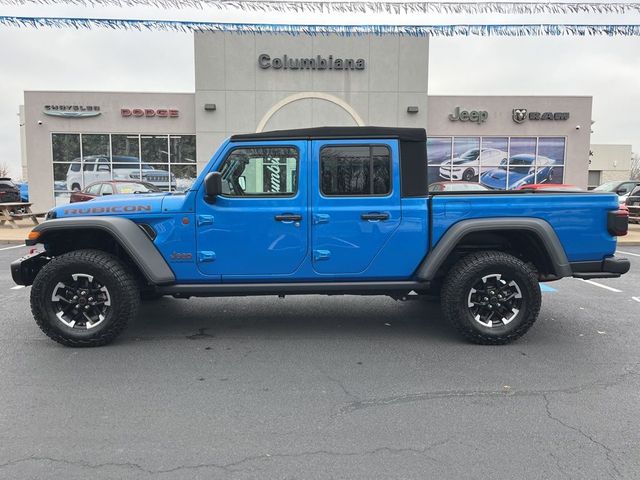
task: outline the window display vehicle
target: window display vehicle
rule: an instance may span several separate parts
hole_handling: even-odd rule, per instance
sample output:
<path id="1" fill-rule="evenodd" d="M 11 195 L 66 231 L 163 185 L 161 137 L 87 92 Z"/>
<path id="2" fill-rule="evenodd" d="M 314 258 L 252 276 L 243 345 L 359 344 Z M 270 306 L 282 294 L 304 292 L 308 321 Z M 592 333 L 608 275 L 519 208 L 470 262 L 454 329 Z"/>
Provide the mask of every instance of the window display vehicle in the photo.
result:
<path id="1" fill-rule="evenodd" d="M 475 182 L 455 181 L 451 181 L 449 182 L 436 182 L 429 185 L 428 191 L 431 193 L 437 192 L 472 191 L 486 191 L 490 189 L 480 184 Z"/>
<path id="2" fill-rule="evenodd" d="M 466 151 L 458 157 L 442 162 L 439 172 L 440 177 L 449 180 L 459 181 L 460 180 L 468 182 L 478 177 L 480 170 L 480 160 L 487 165 L 497 165 L 506 160 L 508 156 L 506 152 L 492 148 L 475 148 Z"/>
<path id="3" fill-rule="evenodd" d="M 555 160 L 546 157 L 529 154 L 520 154 L 512 156 L 509 160 L 503 160 L 497 168 L 485 171 L 480 176 L 480 183 L 492 189 L 517 189 L 524 185 L 536 183 L 554 183 L 562 178 L 558 178 L 554 168 Z"/>
<path id="4" fill-rule="evenodd" d="M 102 198 L 85 203 L 57 207 L 29 235 L 27 245 L 42 244 L 43 250 L 11 263 L 13 280 L 20 285 L 31 285 L 31 308 L 38 326 L 53 340 L 69 346 L 98 346 L 112 341 L 136 315 L 141 299 L 165 295 L 177 297 L 318 294 L 387 295 L 400 300 L 439 295 L 445 318 L 471 341 L 483 344 L 503 344 L 522 336 L 535 322 L 541 305 L 540 281 L 551 281 L 570 276 L 581 278 L 616 277 L 629 271 L 629 260 L 615 256 L 616 236 L 626 234 L 628 218 L 618 208 L 617 196 L 611 193 L 502 191 L 446 192 L 428 193 L 425 129 L 370 127 L 326 127 L 236 135 L 224 142 L 190 188 L 181 194 L 162 193 Z"/>
<path id="5" fill-rule="evenodd" d="M 66 180 L 67 189 L 72 192 L 82 190 L 85 186 L 97 181 L 118 180 L 139 180 L 150 183 L 162 190 L 168 191 L 176 189 L 176 179 L 174 174 L 164 170 L 145 163 L 140 163 L 138 157 L 124 156 L 113 156 L 111 163 L 108 155 L 92 155 L 84 157 L 82 164 L 78 158 L 72 162 L 67 171 Z"/>

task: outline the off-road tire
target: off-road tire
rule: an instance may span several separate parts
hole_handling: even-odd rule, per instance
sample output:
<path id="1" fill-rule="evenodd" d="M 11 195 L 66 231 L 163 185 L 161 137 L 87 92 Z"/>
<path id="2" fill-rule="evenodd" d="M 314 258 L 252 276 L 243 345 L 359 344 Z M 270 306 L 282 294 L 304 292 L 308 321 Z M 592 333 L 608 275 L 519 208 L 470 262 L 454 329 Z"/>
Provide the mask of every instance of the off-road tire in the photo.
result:
<path id="1" fill-rule="evenodd" d="M 115 339 L 125 328 L 130 320 L 136 317 L 140 301 L 140 295 L 135 278 L 123 263 L 112 254 L 97 250 L 77 250 L 59 256 L 53 259 L 42 268 L 34 280 L 30 295 L 32 313 L 40 329 L 53 340 L 63 345 L 73 347 L 92 347 L 106 345 Z M 72 274 L 82 274 L 91 275 L 108 289 L 111 304 L 102 322 L 91 329 L 80 329 L 67 326 L 57 317 L 52 297 L 56 285 L 65 278 L 69 278 Z"/>
<path id="2" fill-rule="evenodd" d="M 488 345 L 506 344 L 517 339 L 526 333 L 536 321 L 541 306 L 541 294 L 537 276 L 531 266 L 509 254 L 493 251 L 482 251 L 467 255 L 458 261 L 447 274 L 442 289 L 441 306 L 445 319 L 467 339 L 474 343 Z M 469 301 L 472 288 L 485 277 L 498 274 L 516 282 L 521 292 L 521 305 L 517 314 L 508 324 L 490 327 L 485 326 L 475 319 L 469 307 Z"/>

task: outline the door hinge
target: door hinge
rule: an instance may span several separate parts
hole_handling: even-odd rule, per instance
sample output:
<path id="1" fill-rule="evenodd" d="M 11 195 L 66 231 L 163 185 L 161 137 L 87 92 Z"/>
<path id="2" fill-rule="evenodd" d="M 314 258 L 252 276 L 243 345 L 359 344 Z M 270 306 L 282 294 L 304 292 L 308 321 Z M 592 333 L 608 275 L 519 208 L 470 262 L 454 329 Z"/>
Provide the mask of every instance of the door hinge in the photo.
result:
<path id="1" fill-rule="evenodd" d="M 208 262 L 212 262 L 216 260 L 216 255 L 214 251 L 199 251 L 198 254 L 198 261 L 203 263 Z"/>
<path id="2" fill-rule="evenodd" d="M 313 224 L 319 224 L 328 223 L 330 218 L 330 215 L 326 214 L 314 214 L 313 217 Z"/>
<path id="3" fill-rule="evenodd" d="M 330 258 L 331 254 L 332 253 L 328 250 L 313 250 L 313 260 L 315 261 L 326 260 Z"/>
<path id="4" fill-rule="evenodd" d="M 198 215 L 197 218 L 197 225 L 200 226 L 205 225 L 209 225 L 214 223 L 214 216 L 212 215 Z"/>

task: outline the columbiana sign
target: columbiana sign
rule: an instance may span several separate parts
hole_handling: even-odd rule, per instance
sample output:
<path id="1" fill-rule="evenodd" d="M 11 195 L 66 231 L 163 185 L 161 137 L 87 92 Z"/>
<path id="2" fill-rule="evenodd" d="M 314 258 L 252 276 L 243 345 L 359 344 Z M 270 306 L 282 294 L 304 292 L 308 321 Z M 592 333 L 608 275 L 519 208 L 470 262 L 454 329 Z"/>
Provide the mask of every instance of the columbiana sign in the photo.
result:
<path id="1" fill-rule="evenodd" d="M 365 60 L 361 58 L 356 59 L 350 58 L 336 58 L 332 55 L 325 57 L 318 55 L 314 57 L 302 58 L 292 58 L 285 55 L 281 57 L 272 57 L 265 53 L 258 55 L 258 64 L 261 69 L 292 70 L 365 70 Z"/>

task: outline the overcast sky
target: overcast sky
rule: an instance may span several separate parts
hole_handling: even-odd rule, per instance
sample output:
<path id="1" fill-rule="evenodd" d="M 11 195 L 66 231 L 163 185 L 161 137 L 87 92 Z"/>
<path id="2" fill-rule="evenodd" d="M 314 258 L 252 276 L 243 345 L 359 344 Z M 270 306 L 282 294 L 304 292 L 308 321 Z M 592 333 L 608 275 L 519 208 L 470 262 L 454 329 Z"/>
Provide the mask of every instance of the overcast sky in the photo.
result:
<path id="1" fill-rule="evenodd" d="M 458 37 L 454 38 L 431 38 L 429 94 L 477 95 L 593 95 L 593 128 L 592 143 L 631 143 L 635 152 L 640 152 L 640 37 L 523 37 Z M 194 88 L 193 35 L 186 33 L 53 29 L 23 29 L 0 27 L 0 163 L 8 163 L 15 178 L 19 176 L 20 153 L 18 107 L 23 101 L 23 90 L 74 90 L 192 92 Z M 121 16 L 155 18 L 192 18 L 200 20 L 257 22 L 265 19 L 264 15 L 233 12 L 221 13 L 214 11 L 176 12 L 138 9 L 132 10 L 31 7 L 0 7 L 0 15 L 34 15 Z M 400 23 L 406 19 L 368 15 L 365 22 L 361 17 L 325 18 L 317 17 L 312 20 L 321 23 Z M 617 23 L 640 23 L 637 14 L 627 18 L 612 18 Z M 568 17 L 564 20 L 582 23 L 590 19 Z M 475 17 L 455 20 L 473 22 L 488 19 Z M 276 21 L 286 21 L 281 14 Z M 414 15 L 411 22 L 419 23 Z"/>

